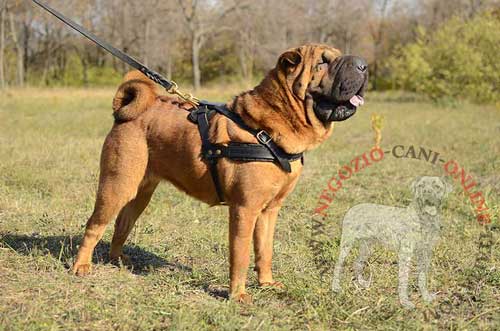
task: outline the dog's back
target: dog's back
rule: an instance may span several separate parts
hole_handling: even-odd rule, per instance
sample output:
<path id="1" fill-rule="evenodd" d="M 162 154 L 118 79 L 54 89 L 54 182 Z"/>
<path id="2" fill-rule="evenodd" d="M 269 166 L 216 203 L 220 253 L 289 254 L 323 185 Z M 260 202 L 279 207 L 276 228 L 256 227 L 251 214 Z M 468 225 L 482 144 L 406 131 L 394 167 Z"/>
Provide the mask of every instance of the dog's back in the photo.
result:
<path id="1" fill-rule="evenodd" d="M 419 223 L 417 215 L 410 208 L 403 208 L 367 203 L 363 203 L 355 206 L 348 210 L 343 221 L 343 240 L 364 240 L 377 241 L 391 245 L 397 243 L 401 238 L 418 229 Z"/>

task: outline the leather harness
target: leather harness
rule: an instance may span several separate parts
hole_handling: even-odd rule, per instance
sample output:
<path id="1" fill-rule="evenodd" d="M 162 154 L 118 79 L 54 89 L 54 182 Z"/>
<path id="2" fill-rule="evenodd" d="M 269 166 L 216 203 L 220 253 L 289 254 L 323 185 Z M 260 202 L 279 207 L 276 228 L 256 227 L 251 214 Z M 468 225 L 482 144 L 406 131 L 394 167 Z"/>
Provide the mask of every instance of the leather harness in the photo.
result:
<path id="1" fill-rule="evenodd" d="M 290 162 L 300 160 L 304 163 L 303 153 L 295 154 L 288 154 L 272 140 L 272 137 L 264 130 L 254 129 L 248 126 L 239 115 L 231 111 L 223 104 L 211 103 L 202 100 L 199 106 L 190 112 L 188 118 L 192 123 L 197 123 L 202 142 L 202 149 L 201 156 L 208 164 L 212 178 L 219 200 L 220 204 L 225 204 L 224 196 L 220 181 L 217 165 L 219 159 L 226 158 L 237 161 L 248 162 L 273 162 L 280 166 L 285 172 L 290 173 L 292 171 Z M 249 132 L 258 140 L 259 144 L 250 143 L 230 142 L 226 145 L 212 143 L 209 138 L 210 120 L 216 112 L 226 117 L 235 123 L 242 129 Z"/>

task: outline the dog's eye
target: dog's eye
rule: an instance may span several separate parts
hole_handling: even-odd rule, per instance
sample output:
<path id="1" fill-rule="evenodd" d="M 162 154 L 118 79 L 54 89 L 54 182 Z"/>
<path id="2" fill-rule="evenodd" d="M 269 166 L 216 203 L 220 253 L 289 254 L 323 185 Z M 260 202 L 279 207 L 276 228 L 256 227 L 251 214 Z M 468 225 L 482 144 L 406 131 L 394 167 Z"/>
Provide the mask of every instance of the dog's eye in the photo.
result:
<path id="1" fill-rule="evenodd" d="M 321 59 L 317 65 L 318 66 L 326 64 L 329 64 L 330 62 L 329 58 L 324 54 L 323 54 L 321 58 Z"/>

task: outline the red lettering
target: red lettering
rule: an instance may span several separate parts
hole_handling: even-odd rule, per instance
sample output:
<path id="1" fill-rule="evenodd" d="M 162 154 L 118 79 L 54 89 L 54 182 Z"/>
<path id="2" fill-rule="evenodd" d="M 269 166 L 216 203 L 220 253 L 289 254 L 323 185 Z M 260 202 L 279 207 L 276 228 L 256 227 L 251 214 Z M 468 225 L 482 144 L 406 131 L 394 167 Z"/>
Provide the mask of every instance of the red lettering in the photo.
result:
<path id="1" fill-rule="evenodd" d="M 332 184 L 333 181 L 337 179 L 334 177 L 333 177 L 329 180 L 328 185 L 328 187 L 331 191 L 335 193 L 338 190 L 342 188 L 342 182 L 339 180 L 336 181 L 337 187 L 333 187 Z"/>
<path id="2" fill-rule="evenodd" d="M 328 193 L 329 191 L 325 189 L 324 191 L 323 189 L 321 196 L 320 194 L 319 200 L 323 199 L 326 200 L 327 203 L 331 203 L 333 200 L 334 196 L 330 196 Z"/>
<path id="3" fill-rule="evenodd" d="M 351 162 L 352 165 L 354 162 L 354 171 L 355 173 L 360 172 L 358 171 L 364 169 L 364 167 L 362 168 L 359 167 L 360 163 L 359 160 L 360 162 L 360 157 L 358 156 L 353 160 Z"/>
<path id="4" fill-rule="evenodd" d="M 459 167 L 457 162 L 454 160 L 450 160 L 444 164 L 444 169 L 449 175 L 453 175 L 453 174 L 457 173 Z M 450 165 L 453 165 L 453 169 L 451 171 L 450 169 Z"/>
<path id="5" fill-rule="evenodd" d="M 351 178 L 352 174 L 352 169 L 348 166 L 344 165 L 339 171 L 338 174 L 340 179 L 345 180 Z M 348 173 L 348 175 L 347 176 L 342 173 L 343 168 L 344 169 L 346 169 Z"/>
<path id="6" fill-rule="evenodd" d="M 327 217 L 327 216 L 326 212 L 323 211 L 329 207 L 329 205 L 327 204 L 323 204 L 321 205 L 316 207 L 315 211 L 314 212 L 315 214 L 319 214 L 325 217 Z"/>
<path id="7" fill-rule="evenodd" d="M 479 224 L 484 225 L 489 224 L 491 223 L 491 219 L 489 214 L 479 214 L 481 215 L 477 215 L 477 220 Z"/>
<path id="8" fill-rule="evenodd" d="M 471 176 L 466 174 L 465 170 L 462 167 L 461 172 L 461 184 L 463 188 L 466 192 L 467 192 L 471 191 L 469 190 L 476 186 L 476 182 L 472 181 L 470 184 L 466 185 L 465 185 L 468 181 L 472 180 L 472 178 Z"/>
<path id="9" fill-rule="evenodd" d="M 380 161 L 384 158 L 384 154 L 383 150 L 379 147 L 376 147 L 372 149 L 370 153 L 370 157 L 372 161 L 376 162 Z M 375 151 L 379 156 L 379 158 L 377 159 L 375 158 L 374 153 Z"/>
<path id="10" fill-rule="evenodd" d="M 365 152 L 362 156 L 363 160 L 364 160 L 367 167 L 371 165 L 371 163 L 369 161 L 368 156 L 367 158 L 366 154 Z"/>
<path id="11" fill-rule="evenodd" d="M 476 206 L 476 211 L 480 212 L 483 211 L 487 210 L 489 208 L 486 206 L 486 202 L 483 196 L 482 192 L 477 192 L 475 193 L 470 195 L 469 198 L 474 205 Z"/>

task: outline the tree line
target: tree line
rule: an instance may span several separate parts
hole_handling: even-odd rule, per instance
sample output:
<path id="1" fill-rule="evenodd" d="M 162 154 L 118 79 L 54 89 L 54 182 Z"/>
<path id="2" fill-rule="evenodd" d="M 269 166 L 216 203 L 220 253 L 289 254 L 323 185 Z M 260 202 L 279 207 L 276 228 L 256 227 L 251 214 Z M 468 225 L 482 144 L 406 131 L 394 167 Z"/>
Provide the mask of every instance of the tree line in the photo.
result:
<path id="1" fill-rule="evenodd" d="M 418 41 L 423 30 L 430 32 L 440 29 L 442 25 L 452 19 L 464 25 L 482 13 L 498 9 L 498 0 L 236 0 L 145 0 L 141 1 L 121 0 L 46 0 L 47 3 L 75 20 L 97 35 L 151 67 L 180 82 L 190 82 L 196 90 L 206 82 L 221 80 L 238 80 L 253 81 L 273 67 L 278 55 L 286 49 L 306 43 L 327 43 L 346 53 L 364 56 L 369 61 L 372 89 L 380 89 L 398 87 L 390 77 L 392 67 L 387 61 L 397 62 L 393 56 L 402 56 L 402 48 Z M 128 67 L 71 30 L 30 1 L 0 0 L 0 87 L 31 85 L 107 85 L 116 83 Z"/>

